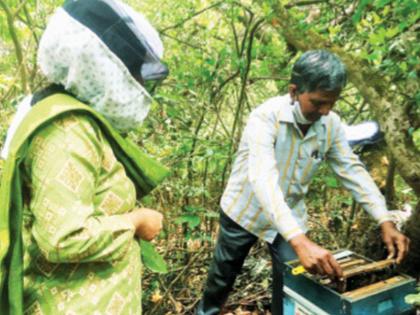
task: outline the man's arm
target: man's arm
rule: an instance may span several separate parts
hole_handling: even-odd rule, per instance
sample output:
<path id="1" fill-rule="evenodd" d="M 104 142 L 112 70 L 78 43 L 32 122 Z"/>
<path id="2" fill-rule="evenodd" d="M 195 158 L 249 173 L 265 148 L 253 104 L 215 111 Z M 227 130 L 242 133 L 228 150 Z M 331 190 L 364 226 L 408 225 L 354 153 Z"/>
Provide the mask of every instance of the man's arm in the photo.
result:
<path id="1" fill-rule="evenodd" d="M 371 177 L 357 156 L 352 151 L 346 139 L 344 129 L 337 116 L 333 116 L 332 137 L 331 147 L 327 154 L 327 159 L 331 167 L 345 187 L 350 190 L 358 203 L 381 225 L 382 233 L 382 238 L 388 249 L 390 258 L 396 256 L 395 245 L 397 248 L 397 263 L 400 263 L 407 253 L 409 246 L 409 240 L 396 229 L 387 210 L 385 200 Z"/>

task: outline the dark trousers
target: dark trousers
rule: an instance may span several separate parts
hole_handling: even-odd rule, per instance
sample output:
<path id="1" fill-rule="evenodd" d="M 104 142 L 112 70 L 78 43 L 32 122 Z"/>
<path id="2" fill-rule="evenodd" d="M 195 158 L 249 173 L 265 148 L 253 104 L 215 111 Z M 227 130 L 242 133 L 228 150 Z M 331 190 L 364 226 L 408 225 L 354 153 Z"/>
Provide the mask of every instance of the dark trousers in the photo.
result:
<path id="1" fill-rule="evenodd" d="M 222 211 L 220 217 L 220 229 L 212 263 L 211 262 L 207 281 L 202 298 L 197 309 L 197 315 L 208 315 L 219 314 L 233 286 L 235 280 L 241 269 L 245 259 L 248 254 L 251 247 L 257 242 L 257 237 L 244 229 L 231 219 Z M 278 234 L 272 245 L 267 242 L 271 256 L 273 268 L 272 273 L 273 281 L 272 290 L 273 288 L 271 311 L 273 315 L 283 315 L 283 262 L 297 258 L 295 253 L 288 243 Z"/>

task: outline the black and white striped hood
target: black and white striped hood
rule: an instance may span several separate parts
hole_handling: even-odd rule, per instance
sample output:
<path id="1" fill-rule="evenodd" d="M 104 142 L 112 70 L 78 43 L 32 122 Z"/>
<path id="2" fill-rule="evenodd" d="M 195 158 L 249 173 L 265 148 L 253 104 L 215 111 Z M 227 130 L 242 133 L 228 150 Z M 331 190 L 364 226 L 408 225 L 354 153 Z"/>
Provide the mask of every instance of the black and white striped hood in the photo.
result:
<path id="1" fill-rule="evenodd" d="M 41 70 L 50 81 L 61 85 L 107 117 L 116 128 L 123 130 L 134 128 L 140 124 L 148 113 L 152 99 L 144 88 L 133 76 L 138 76 L 145 80 L 163 79 L 168 73 L 167 67 L 161 62 L 163 51 L 163 46 L 157 32 L 144 17 L 125 4 L 116 0 L 67 0 L 61 9 L 60 7 L 51 18 L 41 39 L 38 55 L 38 62 Z"/>

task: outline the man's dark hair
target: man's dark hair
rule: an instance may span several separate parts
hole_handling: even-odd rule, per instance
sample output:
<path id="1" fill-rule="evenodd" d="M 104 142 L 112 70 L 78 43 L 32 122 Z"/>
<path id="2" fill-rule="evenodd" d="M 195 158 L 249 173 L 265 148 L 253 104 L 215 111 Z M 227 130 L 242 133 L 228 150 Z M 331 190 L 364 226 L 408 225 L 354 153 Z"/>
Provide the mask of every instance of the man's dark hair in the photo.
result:
<path id="1" fill-rule="evenodd" d="M 304 53 L 295 63 L 292 70 L 291 83 L 297 85 L 297 93 L 312 92 L 319 90 L 324 91 L 341 91 L 347 83 L 347 77 L 346 68 L 340 59 L 333 53 L 323 50 L 312 50 Z"/>

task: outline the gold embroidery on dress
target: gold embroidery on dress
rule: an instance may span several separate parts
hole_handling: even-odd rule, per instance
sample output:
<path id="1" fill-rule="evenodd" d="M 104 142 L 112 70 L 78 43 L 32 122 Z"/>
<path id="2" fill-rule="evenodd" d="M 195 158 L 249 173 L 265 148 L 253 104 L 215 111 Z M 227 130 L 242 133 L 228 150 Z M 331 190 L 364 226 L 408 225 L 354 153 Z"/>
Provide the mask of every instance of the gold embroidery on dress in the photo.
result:
<path id="1" fill-rule="evenodd" d="M 43 313 L 39 302 L 37 301 L 35 301 L 31 306 L 24 311 L 24 315 L 44 315 L 44 313 Z"/>
<path id="2" fill-rule="evenodd" d="M 87 293 L 86 292 L 85 288 L 81 287 L 83 288 L 80 288 L 79 293 L 79 295 L 83 296 Z"/>
<path id="3" fill-rule="evenodd" d="M 58 175 L 57 180 L 65 186 L 65 187 L 74 192 L 78 192 L 77 191 L 81 184 L 84 178 L 82 173 L 78 170 L 76 165 L 70 160 L 68 160 L 61 171 Z"/>
<path id="4" fill-rule="evenodd" d="M 65 307 L 65 303 L 64 302 L 60 302 L 58 305 L 58 309 L 61 311 L 63 311 Z"/>
<path id="5" fill-rule="evenodd" d="M 95 284 L 91 284 L 89 287 L 89 291 L 92 293 L 94 293 L 96 291 L 97 287 Z"/>
<path id="6" fill-rule="evenodd" d="M 93 272 L 89 272 L 88 276 L 87 276 L 90 281 L 92 281 L 95 277 L 95 273 Z"/>
<path id="7" fill-rule="evenodd" d="M 60 129 L 66 131 L 67 131 L 77 124 L 79 124 L 79 120 L 73 115 L 69 115 L 59 119 L 57 119 L 52 123 Z"/>
<path id="8" fill-rule="evenodd" d="M 50 199 L 46 198 L 45 198 L 39 203 L 41 203 L 42 211 L 40 211 L 41 214 L 43 219 L 48 222 L 49 222 L 53 219 L 55 214 L 60 212 L 55 210 L 58 208 Z"/>
<path id="9" fill-rule="evenodd" d="M 38 136 L 34 138 L 32 142 L 32 145 L 34 152 L 44 151 L 46 146 L 45 139 L 43 138 L 44 137 Z"/>
<path id="10" fill-rule="evenodd" d="M 45 139 L 40 136 L 38 136 L 33 139 L 31 146 L 32 145 L 33 152 L 35 152 L 34 157 L 35 167 L 38 169 L 42 170 L 46 165 L 47 161 L 49 157 L 49 154 L 38 154 L 42 152 L 42 153 L 46 151 L 46 147 L 47 147 Z"/>
<path id="11" fill-rule="evenodd" d="M 51 276 L 56 269 L 58 268 L 58 264 L 51 263 L 46 260 L 43 255 L 39 255 L 36 259 L 35 264 L 38 270 L 43 274 L 48 277 L 52 277 Z"/>
<path id="12" fill-rule="evenodd" d="M 67 289 L 64 290 L 60 292 L 60 293 L 62 300 L 62 301 L 69 302 L 72 298 L 74 295 L 74 294 L 71 290 Z"/>
<path id="13" fill-rule="evenodd" d="M 51 225 L 52 226 L 49 226 L 47 230 L 49 234 L 54 235 L 56 233 L 57 229 L 55 226 Z"/>
<path id="14" fill-rule="evenodd" d="M 124 307 L 125 301 L 125 300 L 119 293 L 115 293 L 112 297 L 107 307 L 106 312 L 107 315 L 118 315 L 122 313 Z"/>
<path id="15" fill-rule="evenodd" d="M 111 149 L 109 147 L 105 149 L 105 150 L 102 162 L 102 167 L 103 167 L 105 171 L 109 172 L 113 169 L 114 165 L 117 161 Z"/>
<path id="16" fill-rule="evenodd" d="M 100 204 L 98 208 L 102 211 L 109 215 L 119 212 L 117 211 L 122 207 L 124 203 L 123 199 L 116 195 L 115 193 L 111 192 L 107 192 L 105 196 Z"/>

